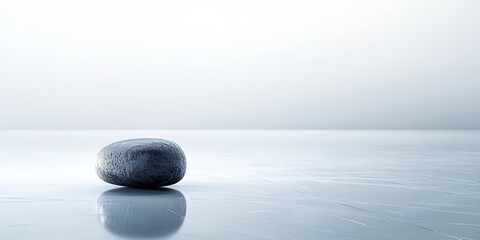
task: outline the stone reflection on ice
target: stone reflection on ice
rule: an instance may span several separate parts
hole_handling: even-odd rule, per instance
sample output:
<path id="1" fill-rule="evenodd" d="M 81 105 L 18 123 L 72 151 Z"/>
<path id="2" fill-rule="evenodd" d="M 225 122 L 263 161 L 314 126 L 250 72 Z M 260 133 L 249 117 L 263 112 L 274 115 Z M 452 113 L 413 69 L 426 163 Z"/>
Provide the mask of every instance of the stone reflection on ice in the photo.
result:
<path id="1" fill-rule="evenodd" d="M 186 214 L 186 201 L 184 196 L 180 191 L 169 188 L 163 188 L 155 190 L 135 189 L 122 187 L 107 191 L 100 195 L 97 201 L 97 213 L 100 223 L 110 232 L 117 235 L 130 238 L 153 238 L 170 236 L 178 231 L 182 225 Z"/>

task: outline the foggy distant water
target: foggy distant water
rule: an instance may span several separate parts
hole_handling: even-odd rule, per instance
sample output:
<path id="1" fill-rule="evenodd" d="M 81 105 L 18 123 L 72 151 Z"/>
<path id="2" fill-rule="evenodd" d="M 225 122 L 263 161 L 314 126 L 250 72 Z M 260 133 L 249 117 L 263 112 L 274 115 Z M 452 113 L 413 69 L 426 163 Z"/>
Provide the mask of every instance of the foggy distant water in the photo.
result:
<path id="1" fill-rule="evenodd" d="M 0 239 L 273 239 L 432 239 L 480 239 L 480 131 L 0 131 Z M 187 172 L 185 178 L 177 184 L 159 191 L 142 190 L 119 187 L 102 182 L 95 174 L 93 167 L 96 153 L 104 146 L 114 141 L 138 137 L 157 137 L 176 141 L 184 150 L 187 157 Z"/>

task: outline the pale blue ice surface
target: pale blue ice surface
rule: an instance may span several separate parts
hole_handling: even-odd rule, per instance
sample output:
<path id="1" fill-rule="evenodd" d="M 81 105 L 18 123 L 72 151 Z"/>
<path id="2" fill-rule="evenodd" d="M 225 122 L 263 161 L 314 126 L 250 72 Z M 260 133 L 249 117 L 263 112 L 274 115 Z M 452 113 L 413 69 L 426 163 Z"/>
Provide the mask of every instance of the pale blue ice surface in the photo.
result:
<path id="1" fill-rule="evenodd" d="M 115 239 L 136 238 L 159 239 L 409 239 L 480 239 L 480 131 L 1 131 L 0 136 L 0 239 Z M 136 137 L 155 137 L 176 141 L 184 150 L 187 157 L 187 172 L 185 178 L 169 190 L 155 192 L 121 188 L 105 183 L 96 177 L 93 167 L 96 153 L 104 146 L 115 141 Z"/>

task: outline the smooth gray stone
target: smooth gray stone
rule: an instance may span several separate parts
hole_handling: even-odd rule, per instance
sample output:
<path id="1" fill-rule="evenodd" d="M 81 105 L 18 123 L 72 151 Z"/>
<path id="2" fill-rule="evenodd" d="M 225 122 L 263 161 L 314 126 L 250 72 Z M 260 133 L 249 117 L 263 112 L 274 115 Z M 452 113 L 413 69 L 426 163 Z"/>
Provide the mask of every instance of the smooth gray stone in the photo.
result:
<path id="1" fill-rule="evenodd" d="M 178 144 L 168 140 L 151 138 L 142 138 L 138 139 L 130 139 L 112 143 L 101 149 L 97 156 L 96 172 L 101 179 L 109 183 L 124 186 L 144 188 L 155 188 L 174 184 L 180 181 L 185 174 L 186 168 L 186 158 L 184 153 Z"/>

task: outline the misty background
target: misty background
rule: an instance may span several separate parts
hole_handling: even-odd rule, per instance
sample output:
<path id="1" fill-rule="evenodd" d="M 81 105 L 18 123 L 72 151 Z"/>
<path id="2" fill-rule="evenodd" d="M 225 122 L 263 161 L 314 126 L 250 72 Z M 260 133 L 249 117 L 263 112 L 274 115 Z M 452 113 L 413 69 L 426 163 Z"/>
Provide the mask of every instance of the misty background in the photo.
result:
<path id="1" fill-rule="evenodd" d="M 174 1 L 76 0 L 0 0 L 0 129 L 465 129 L 480 128 L 480 1 L 468 0 L 434 1 L 344 1 L 263 1 L 212 1 L 178 0 Z"/>

